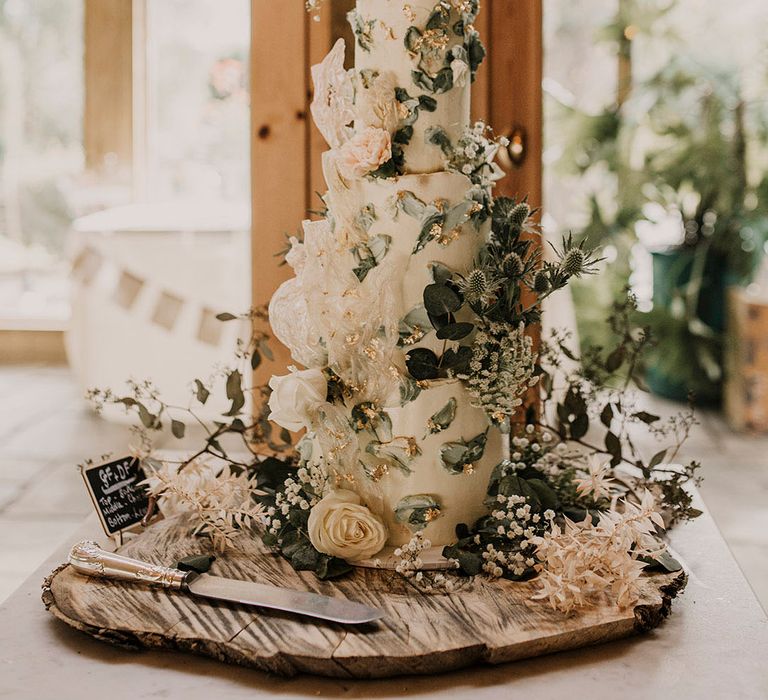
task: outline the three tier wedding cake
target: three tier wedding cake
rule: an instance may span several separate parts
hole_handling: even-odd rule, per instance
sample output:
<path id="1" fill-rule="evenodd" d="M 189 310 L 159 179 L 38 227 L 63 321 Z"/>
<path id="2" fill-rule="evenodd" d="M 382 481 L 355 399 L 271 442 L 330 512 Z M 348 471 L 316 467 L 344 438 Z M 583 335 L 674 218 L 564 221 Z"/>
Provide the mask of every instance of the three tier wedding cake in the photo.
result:
<path id="1" fill-rule="evenodd" d="M 345 43 L 340 39 L 326 59 L 311 71 L 316 89 L 311 113 L 330 148 L 322 158 L 328 188 L 323 219 L 303 222 L 303 242 L 293 238 L 287 260 L 296 274 L 275 293 L 269 308 L 273 331 L 303 369 L 291 368 L 291 375 L 272 378 L 271 420 L 291 430 L 308 429 L 300 449 L 307 463 L 321 466 L 334 486 L 327 509 L 321 501 L 310 516 L 310 535 L 317 550 L 349 559 L 369 558 L 385 543 L 400 546 L 420 530 L 436 546 L 454 542 L 456 525 L 473 522 L 485 512 L 484 500 L 492 471 L 504 458 L 504 427 L 533 380 L 529 373 L 505 387 L 506 395 L 493 397 L 494 387 L 481 388 L 484 373 L 504 371 L 504 352 L 522 360 L 531 347 L 518 327 L 499 329 L 476 319 L 473 312 L 497 303 L 499 280 L 479 279 L 478 258 L 488 245 L 493 203 L 490 190 L 500 171 L 492 162 L 499 146 L 483 123 L 470 124 L 470 86 L 485 53 L 473 23 L 478 11 L 478 0 L 359 0 L 349 19 L 356 37 L 354 70 L 344 69 Z M 323 536 L 334 524 L 317 520 L 334 516 L 340 505 L 367 514 L 353 520 L 361 545 L 339 549 Z M 503 334 L 484 361 L 473 348 L 480 334 Z M 509 213 L 519 230 L 525 223 L 529 208 L 524 203 Z M 524 256 L 508 250 L 508 263 L 523 275 Z M 343 532 L 338 539 L 347 543 L 355 537 Z"/>

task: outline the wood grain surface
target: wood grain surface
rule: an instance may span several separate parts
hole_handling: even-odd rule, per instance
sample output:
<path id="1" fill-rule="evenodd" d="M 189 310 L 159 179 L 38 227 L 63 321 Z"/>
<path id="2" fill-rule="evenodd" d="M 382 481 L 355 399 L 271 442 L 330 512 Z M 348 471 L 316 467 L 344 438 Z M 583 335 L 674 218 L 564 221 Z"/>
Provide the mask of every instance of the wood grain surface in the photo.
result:
<path id="1" fill-rule="evenodd" d="M 685 575 L 666 574 L 645 577 L 641 601 L 634 609 L 596 608 L 566 616 L 530 599 L 535 583 L 491 582 L 478 577 L 453 594 L 424 594 L 393 572 L 357 568 L 351 576 L 336 582 L 321 582 L 310 573 L 296 573 L 285 560 L 266 550 L 259 541 L 242 536 L 238 549 L 215 560 L 212 574 L 311 591 L 381 607 L 387 615 L 379 622 L 356 627 L 320 622 L 246 606 L 216 602 L 134 584 L 82 577 L 66 564 L 52 573 L 43 585 L 43 602 L 57 618 L 95 638 L 130 649 L 153 648 L 176 649 L 288 676 L 303 673 L 346 678 L 376 678 L 413 674 L 434 674 L 481 663 L 497 664 L 621 638 L 656 627 L 669 613 L 672 599 L 685 585 Z M 206 542 L 189 536 L 184 523 L 170 518 L 155 525 L 119 550 L 123 554 L 159 564 L 172 564 L 184 556 L 207 551 Z"/>

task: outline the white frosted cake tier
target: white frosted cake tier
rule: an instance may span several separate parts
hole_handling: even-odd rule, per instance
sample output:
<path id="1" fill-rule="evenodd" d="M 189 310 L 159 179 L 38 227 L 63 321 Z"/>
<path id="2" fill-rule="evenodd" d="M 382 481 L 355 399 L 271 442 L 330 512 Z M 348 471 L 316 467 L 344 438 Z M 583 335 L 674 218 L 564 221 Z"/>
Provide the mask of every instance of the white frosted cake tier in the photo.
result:
<path id="1" fill-rule="evenodd" d="M 452 31 L 447 32 L 446 39 L 439 39 L 440 50 L 430 62 L 421 62 L 421 56 L 408 50 L 405 43 L 406 34 L 412 26 L 425 33 L 428 19 L 438 5 L 434 0 L 358 0 L 356 13 L 367 37 L 361 42 L 358 37 L 355 46 L 355 70 L 359 75 L 368 70 L 392 76 L 397 86 L 406 90 L 411 97 L 426 95 L 436 100 L 436 109 L 432 112 L 422 110 L 413 126 L 414 131 L 410 144 L 404 147 L 406 173 L 432 173 L 444 170 L 444 157 L 439 147 L 426 141 L 425 134 L 432 127 L 441 127 L 454 143 L 462 134 L 470 121 L 470 99 L 471 77 L 466 73 L 452 81 L 452 87 L 444 92 L 433 92 L 414 82 L 414 71 L 422 67 L 429 78 L 443 68 L 443 56 L 446 50 L 463 45 L 464 38 Z M 452 28 L 460 18 L 456 10 L 451 9 L 448 23 Z M 355 15 L 351 21 L 355 28 Z"/>
<path id="2" fill-rule="evenodd" d="M 470 405 L 466 390 L 459 380 L 434 381 L 414 400 L 400 408 L 387 408 L 394 438 L 413 438 L 419 451 L 407 464 L 407 469 L 373 456 L 366 451 L 369 441 L 366 433 L 361 433 L 361 458 L 370 472 L 381 476 L 376 484 L 382 495 L 382 506 L 369 503 L 373 510 L 378 510 L 389 531 L 389 545 L 405 544 L 413 537 L 413 529 L 397 517 L 398 506 L 405 518 L 408 514 L 407 504 L 427 504 L 433 498 L 436 506 L 433 516 L 427 515 L 423 534 L 437 546 L 454 542 L 457 524 L 464 523 L 470 526 L 487 511 L 484 501 L 491 471 L 502 460 L 502 442 L 499 430 L 491 429 L 483 411 Z M 478 460 L 457 471 L 448 470 L 441 455 L 445 446 L 454 443 L 467 443 L 486 433 L 487 441 Z M 434 434 L 430 433 L 429 419 L 452 401 L 456 401 L 455 418 L 446 429 Z"/>

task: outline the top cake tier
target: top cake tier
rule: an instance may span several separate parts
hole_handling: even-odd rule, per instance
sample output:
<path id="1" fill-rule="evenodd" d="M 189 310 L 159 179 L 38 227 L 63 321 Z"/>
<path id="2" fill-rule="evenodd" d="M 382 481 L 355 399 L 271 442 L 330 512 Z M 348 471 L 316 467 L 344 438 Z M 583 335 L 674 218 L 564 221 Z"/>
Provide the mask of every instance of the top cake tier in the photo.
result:
<path id="1" fill-rule="evenodd" d="M 355 62 L 359 90 L 375 89 L 380 80 L 395 86 L 401 99 L 419 101 L 415 120 L 401 137 L 404 143 L 401 173 L 431 173 L 444 170 L 444 156 L 440 147 L 429 140 L 430 129 L 440 127 L 452 142 L 456 143 L 468 125 L 470 117 L 470 87 L 476 71 L 484 56 L 483 48 L 473 24 L 478 8 L 478 0 L 357 0 L 356 8 L 348 16 L 356 37 Z M 366 116 L 357 112 L 356 130 L 368 125 Z"/>

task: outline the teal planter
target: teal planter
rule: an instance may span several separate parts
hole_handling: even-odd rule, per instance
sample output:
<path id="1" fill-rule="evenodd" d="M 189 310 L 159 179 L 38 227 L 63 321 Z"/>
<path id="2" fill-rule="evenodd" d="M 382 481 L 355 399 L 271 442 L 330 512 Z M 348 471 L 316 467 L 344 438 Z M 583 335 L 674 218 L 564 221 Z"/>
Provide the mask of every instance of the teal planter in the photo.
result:
<path id="1" fill-rule="evenodd" d="M 691 280 L 695 254 L 694 250 L 685 248 L 652 251 L 653 269 L 653 307 L 669 308 L 676 293 L 684 288 Z M 717 332 L 721 332 L 725 329 L 726 315 L 726 296 L 725 292 L 727 284 L 726 262 L 723 256 L 710 251 L 705 263 L 702 286 L 697 306 L 697 316 L 707 325 Z M 648 366 L 646 373 L 646 381 L 651 391 L 660 396 L 679 401 L 687 400 L 690 388 L 683 379 L 669 376 L 656 366 Z M 720 386 L 706 394 L 699 390 L 696 401 L 701 404 L 717 404 L 720 400 Z"/>

